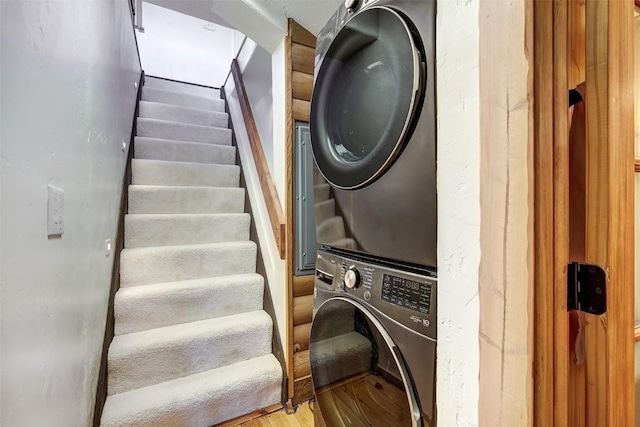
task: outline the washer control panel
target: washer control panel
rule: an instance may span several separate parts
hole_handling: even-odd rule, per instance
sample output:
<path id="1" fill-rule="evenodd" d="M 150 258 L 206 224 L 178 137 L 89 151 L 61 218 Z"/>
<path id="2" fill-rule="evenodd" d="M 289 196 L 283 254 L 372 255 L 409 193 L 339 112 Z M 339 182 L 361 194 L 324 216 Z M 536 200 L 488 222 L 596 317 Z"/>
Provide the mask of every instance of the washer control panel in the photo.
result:
<path id="1" fill-rule="evenodd" d="M 423 335 L 436 339 L 436 303 L 437 281 L 436 275 L 419 274 L 389 266 L 374 264 L 319 250 L 316 264 L 316 276 L 314 293 L 316 297 L 314 309 L 330 296 L 343 295 L 356 299 L 397 322 Z M 323 291 L 321 297 L 317 297 L 319 290 Z"/>
<path id="2" fill-rule="evenodd" d="M 381 296 L 382 300 L 413 310 L 425 315 L 429 315 L 431 298 L 431 283 L 423 283 L 413 280 L 384 273 L 383 278 Z"/>

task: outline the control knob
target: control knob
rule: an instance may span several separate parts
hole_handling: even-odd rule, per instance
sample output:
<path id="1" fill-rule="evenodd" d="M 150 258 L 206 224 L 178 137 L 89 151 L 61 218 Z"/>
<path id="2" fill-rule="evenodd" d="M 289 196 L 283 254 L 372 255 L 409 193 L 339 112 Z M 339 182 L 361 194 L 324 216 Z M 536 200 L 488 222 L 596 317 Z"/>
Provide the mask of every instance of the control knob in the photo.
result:
<path id="1" fill-rule="evenodd" d="M 359 287 L 361 282 L 360 272 L 354 266 L 350 266 L 348 270 L 345 272 L 344 281 L 346 286 L 351 289 L 355 289 Z"/>

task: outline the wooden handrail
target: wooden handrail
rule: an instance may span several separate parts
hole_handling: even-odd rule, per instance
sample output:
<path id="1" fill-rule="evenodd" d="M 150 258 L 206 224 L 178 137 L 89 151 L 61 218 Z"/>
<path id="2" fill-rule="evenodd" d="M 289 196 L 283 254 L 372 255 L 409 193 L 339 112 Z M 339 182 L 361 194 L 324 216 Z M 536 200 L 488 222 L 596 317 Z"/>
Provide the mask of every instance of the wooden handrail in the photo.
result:
<path id="1" fill-rule="evenodd" d="M 635 161 L 635 168 L 634 166 L 635 172 L 640 172 L 640 158 L 637 158 L 636 156 Z"/>
<path id="2" fill-rule="evenodd" d="M 251 149 L 254 159 L 271 224 L 281 260 L 286 258 L 286 232 L 284 216 L 278 196 L 277 191 L 272 178 L 260 139 L 244 85 L 240 68 L 237 60 L 233 59 L 231 66 L 231 73 L 233 77 L 248 136 Z"/>
<path id="3" fill-rule="evenodd" d="M 636 324 L 634 328 L 634 332 L 635 342 L 639 342 L 640 340 L 640 324 Z"/>

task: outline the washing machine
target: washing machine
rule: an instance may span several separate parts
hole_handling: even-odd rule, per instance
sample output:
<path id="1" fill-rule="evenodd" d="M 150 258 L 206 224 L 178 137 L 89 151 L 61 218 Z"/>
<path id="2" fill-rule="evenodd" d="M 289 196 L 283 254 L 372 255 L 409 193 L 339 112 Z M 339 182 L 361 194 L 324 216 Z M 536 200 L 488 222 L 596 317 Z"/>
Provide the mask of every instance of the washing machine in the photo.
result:
<path id="1" fill-rule="evenodd" d="M 317 171 L 314 175 L 316 231 L 319 244 L 327 247 L 410 264 L 436 267 L 436 248 L 437 236 L 435 90 L 434 66 L 435 30 L 435 0 L 398 1 L 394 0 L 346 0 L 318 35 L 316 49 L 313 93 L 311 102 L 310 125 L 311 142 Z"/>
<path id="2" fill-rule="evenodd" d="M 437 278 L 427 269 L 398 269 L 391 266 L 370 263 L 358 258 L 345 257 L 341 254 L 320 250 L 317 255 L 313 317 L 309 345 L 309 356 L 315 401 L 313 408 L 316 426 L 347 426 L 432 427 L 436 426 L 435 396 L 436 318 Z"/>

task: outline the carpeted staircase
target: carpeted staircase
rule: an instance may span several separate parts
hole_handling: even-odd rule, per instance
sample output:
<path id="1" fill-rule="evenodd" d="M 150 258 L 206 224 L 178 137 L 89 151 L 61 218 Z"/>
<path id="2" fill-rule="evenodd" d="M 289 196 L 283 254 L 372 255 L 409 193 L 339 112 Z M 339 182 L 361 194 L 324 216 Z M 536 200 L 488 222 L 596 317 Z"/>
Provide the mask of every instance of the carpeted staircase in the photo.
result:
<path id="1" fill-rule="evenodd" d="M 108 352 L 108 396 L 101 419 L 101 426 L 208 427 L 281 402 L 282 367 L 272 353 L 272 320 L 263 309 L 263 278 L 256 273 L 256 244 L 249 240 L 250 215 L 244 212 L 245 192 L 239 185 L 239 166 L 235 165 L 236 149 L 232 144 L 223 102 L 216 90 L 147 77 L 142 93 L 132 169 L 132 183 L 128 191 L 128 214 L 125 218 L 125 248 L 122 252 L 120 268 L 121 286 L 115 297 L 115 335 Z"/>
<path id="2" fill-rule="evenodd" d="M 346 231 L 343 216 L 336 214 L 336 202 L 332 195 L 332 190 L 330 186 L 315 166 L 314 169 L 315 183 L 314 190 L 314 207 L 316 224 L 319 224 L 316 229 L 317 238 L 319 242 L 328 243 L 342 248 L 356 250 L 357 245 L 355 240 L 346 237 Z"/>

